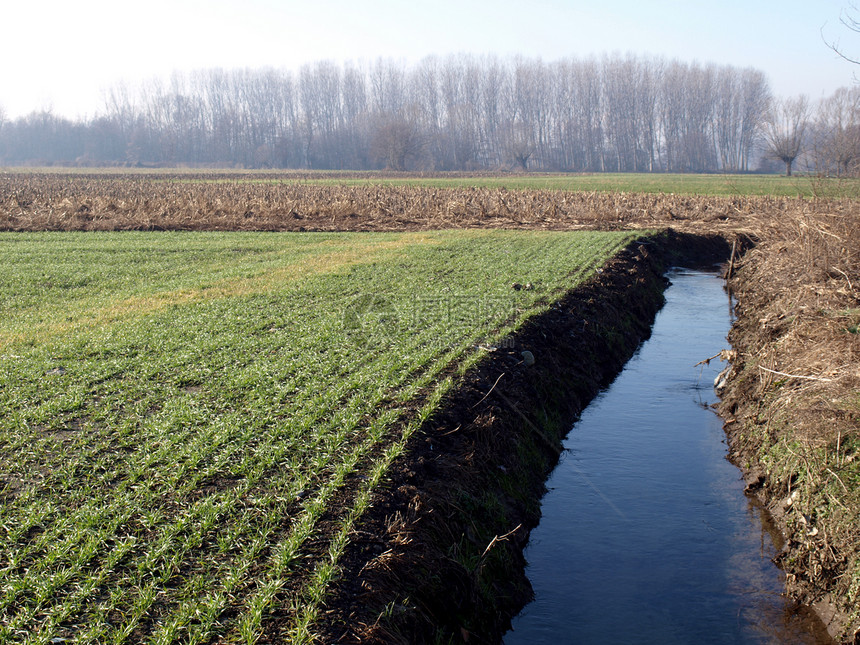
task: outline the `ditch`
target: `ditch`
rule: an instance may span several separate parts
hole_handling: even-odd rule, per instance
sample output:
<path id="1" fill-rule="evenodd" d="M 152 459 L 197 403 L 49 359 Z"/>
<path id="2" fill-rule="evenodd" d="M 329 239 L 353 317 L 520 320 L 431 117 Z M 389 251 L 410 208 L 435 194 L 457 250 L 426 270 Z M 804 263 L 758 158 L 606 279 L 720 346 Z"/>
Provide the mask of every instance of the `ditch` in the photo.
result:
<path id="1" fill-rule="evenodd" d="M 726 459 L 727 447 L 721 419 L 710 407 L 717 399 L 712 385 L 722 366 L 718 360 L 695 367 L 695 363 L 727 348 L 726 336 L 731 325 L 730 304 L 717 274 L 675 269 L 651 334 L 615 380 L 585 410 L 564 441 L 565 451 L 547 483 L 540 523 L 531 533 L 525 556 L 535 598 L 514 621 L 503 641 L 508 645 L 545 642 L 764 643 L 832 643 L 817 616 L 783 596 L 784 575 L 771 561 L 783 545 L 765 510 L 745 494 L 740 471 Z"/>

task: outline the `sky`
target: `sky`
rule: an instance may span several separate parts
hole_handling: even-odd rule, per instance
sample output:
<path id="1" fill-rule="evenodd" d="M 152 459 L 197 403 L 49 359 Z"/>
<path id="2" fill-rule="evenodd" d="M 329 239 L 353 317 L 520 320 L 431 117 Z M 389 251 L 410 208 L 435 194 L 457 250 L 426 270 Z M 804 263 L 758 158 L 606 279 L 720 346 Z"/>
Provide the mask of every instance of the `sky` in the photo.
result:
<path id="1" fill-rule="evenodd" d="M 411 65 L 430 55 L 469 54 L 520 55 L 549 62 L 563 58 L 623 54 L 757 68 L 765 72 L 776 96 L 792 96 L 803 92 L 815 100 L 859 81 L 860 67 L 840 59 L 824 42 L 837 41 L 846 52 L 860 58 L 860 36 L 840 25 L 840 16 L 851 9 L 850 0 L 532 0 L 527 3 L 510 0 L 281 0 L 8 0 L 3 10 L 3 32 L 0 38 L 0 107 L 10 119 L 43 109 L 72 119 L 88 119 L 103 110 L 105 91 L 123 81 L 132 87 L 154 78 L 168 78 L 172 72 L 214 68 L 264 68 L 298 70 L 303 64 L 323 60 L 358 63 L 385 58 Z"/>

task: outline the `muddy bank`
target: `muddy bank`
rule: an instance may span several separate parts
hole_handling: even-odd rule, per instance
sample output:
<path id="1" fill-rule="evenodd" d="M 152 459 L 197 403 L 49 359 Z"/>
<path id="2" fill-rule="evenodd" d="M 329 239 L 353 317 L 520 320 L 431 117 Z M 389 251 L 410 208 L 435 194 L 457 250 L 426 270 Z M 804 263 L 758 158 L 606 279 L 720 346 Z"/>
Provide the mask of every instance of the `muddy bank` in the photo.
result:
<path id="1" fill-rule="evenodd" d="M 322 625 L 326 642 L 499 642 L 511 619 L 532 596 L 524 571 L 523 548 L 539 518 L 539 505 L 546 477 L 557 462 L 563 437 L 586 404 L 611 381 L 646 336 L 663 301 L 664 271 L 671 263 L 714 262 L 728 258 L 729 246 L 720 237 L 696 237 L 669 232 L 631 245 L 586 283 L 569 294 L 548 312 L 526 324 L 512 340 L 511 347 L 500 348 L 467 374 L 440 411 L 417 433 L 407 454 L 392 470 L 387 486 L 379 492 L 372 509 L 351 538 L 349 554 Z M 524 360 L 523 351 L 531 352 L 535 361 Z"/>
<path id="2" fill-rule="evenodd" d="M 815 608 L 839 642 L 860 642 L 860 459 L 860 397 L 860 292 L 860 235 L 855 218 L 833 213 L 774 223 L 759 232 L 759 244 L 739 259 L 730 285 L 737 299 L 737 321 L 728 337 L 732 345 L 731 368 L 719 409 L 726 423 L 732 460 L 744 470 L 748 493 L 755 496 L 769 509 L 786 540 L 777 561 L 787 574 L 787 592 L 796 599 Z"/>

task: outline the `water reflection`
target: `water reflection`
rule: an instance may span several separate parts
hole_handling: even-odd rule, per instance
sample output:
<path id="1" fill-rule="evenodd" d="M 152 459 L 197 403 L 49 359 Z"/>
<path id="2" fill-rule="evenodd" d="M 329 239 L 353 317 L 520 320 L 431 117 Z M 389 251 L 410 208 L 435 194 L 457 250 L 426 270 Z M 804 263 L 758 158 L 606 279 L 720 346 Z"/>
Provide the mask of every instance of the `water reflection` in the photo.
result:
<path id="1" fill-rule="evenodd" d="M 587 408 L 566 441 L 567 452 L 548 483 L 541 523 L 533 532 L 526 556 L 536 598 L 515 621 L 504 643 L 816 643 L 825 642 L 780 594 L 783 587 L 782 575 L 770 560 L 777 551 L 761 520 L 761 510 L 745 497 L 739 471 L 727 461 L 722 423 L 709 407 L 717 400 L 711 384 L 721 367 L 718 361 L 694 368 L 696 363 L 725 349 L 730 317 L 720 279 L 710 274 L 681 270 L 669 276 L 674 284 L 666 291 L 667 304 L 657 317 L 652 335 L 609 388 Z"/>

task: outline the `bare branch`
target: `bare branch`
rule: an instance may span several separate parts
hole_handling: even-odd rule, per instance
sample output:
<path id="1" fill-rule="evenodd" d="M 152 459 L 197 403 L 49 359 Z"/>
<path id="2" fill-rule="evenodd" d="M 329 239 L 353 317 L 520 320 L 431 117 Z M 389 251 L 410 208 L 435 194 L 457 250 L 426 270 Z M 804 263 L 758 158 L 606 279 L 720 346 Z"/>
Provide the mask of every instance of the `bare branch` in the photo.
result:
<path id="1" fill-rule="evenodd" d="M 840 23 L 849 30 L 855 33 L 860 33 L 860 18 L 856 17 L 848 12 L 860 13 L 856 4 L 852 2 L 849 4 L 850 10 L 843 9 L 840 14 Z M 860 65 L 860 59 L 855 58 L 845 53 L 838 39 L 834 40 L 828 40 L 824 35 L 824 26 L 820 30 L 822 39 L 828 47 L 843 59 L 853 64 Z"/>
<path id="2" fill-rule="evenodd" d="M 808 376 L 802 375 L 796 375 L 770 369 L 764 367 L 759 365 L 759 369 L 771 373 L 781 376 L 784 376 L 790 378 L 828 382 L 831 382 L 833 379 L 821 377 Z"/>

